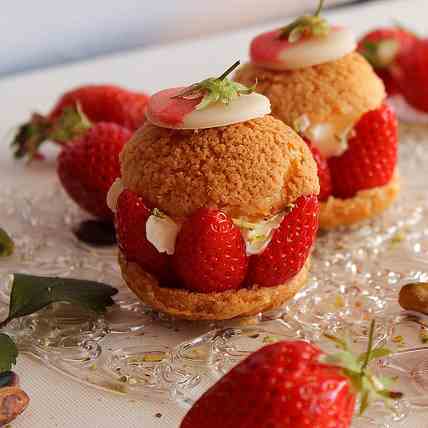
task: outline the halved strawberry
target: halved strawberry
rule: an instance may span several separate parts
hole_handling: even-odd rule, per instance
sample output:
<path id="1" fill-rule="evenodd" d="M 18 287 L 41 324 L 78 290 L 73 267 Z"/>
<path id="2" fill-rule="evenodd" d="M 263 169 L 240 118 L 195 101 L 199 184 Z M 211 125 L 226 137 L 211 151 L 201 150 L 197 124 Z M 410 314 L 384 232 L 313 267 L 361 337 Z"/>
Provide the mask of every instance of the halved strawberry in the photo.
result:
<path id="1" fill-rule="evenodd" d="M 276 286 L 284 283 L 298 273 L 302 268 L 308 256 L 314 241 L 318 228 L 319 202 L 316 195 L 298 197 L 293 208 L 284 218 L 279 228 L 274 231 L 271 241 L 265 250 L 260 254 L 251 256 L 250 260 L 248 278 L 248 283 L 266 287 Z"/>
<path id="2" fill-rule="evenodd" d="M 319 182 L 320 184 L 320 192 L 317 198 L 321 201 L 326 201 L 332 192 L 331 174 L 328 165 L 327 159 L 322 155 L 320 151 L 311 141 L 304 137 L 304 140 L 308 146 L 311 151 L 315 161 L 317 165 Z"/>
<path id="3" fill-rule="evenodd" d="M 125 189 L 120 195 L 117 202 L 116 223 L 116 229 L 119 248 L 128 261 L 133 261 L 140 265 L 144 270 L 155 275 L 161 280 L 171 278 L 171 271 L 170 267 L 171 257 L 165 253 L 161 253 L 146 239 L 146 223 L 152 212 L 146 205 L 142 197 L 127 189 Z"/>
<path id="4" fill-rule="evenodd" d="M 328 163 L 332 179 L 334 196 L 340 198 L 351 198 L 359 191 L 385 185 L 391 180 L 397 163 L 397 148 L 398 142 L 396 117 L 394 112 L 387 104 L 383 104 L 379 109 L 365 113 L 355 127 L 352 135 L 348 141 L 348 148 L 341 156 L 328 158 Z"/>
<path id="5" fill-rule="evenodd" d="M 201 208 L 188 218 L 184 223 L 178 235 L 173 260 L 175 270 L 185 287 L 193 291 L 202 292 L 219 292 L 231 289 L 236 289 L 242 286 L 246 274 L 248 261 L 245 250 L 245 244 L 240 231 L 226 214 L 217 209 Z"/>

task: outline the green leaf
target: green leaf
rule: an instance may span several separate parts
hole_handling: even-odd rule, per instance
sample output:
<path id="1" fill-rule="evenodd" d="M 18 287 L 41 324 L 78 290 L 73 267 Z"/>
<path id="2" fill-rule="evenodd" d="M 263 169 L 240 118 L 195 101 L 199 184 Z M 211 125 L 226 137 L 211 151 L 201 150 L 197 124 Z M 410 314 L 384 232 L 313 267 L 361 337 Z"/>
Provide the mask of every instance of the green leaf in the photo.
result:
<path id="1" fill-rule="evenodd" d="M 111 297 L 117 293 L 117 289 L 105 284 L 92 281 L 64 278 L 44 277 L 15 273 L 12 288 L 8 320 L 31 314 L 54 302 L 67 302 L 74 303 L 96 312 L 104 312 L 107 306 L 113 305 L 114 302 Z"/>
<path id="2" fill-rule="evenodd" d="M 18 353 L 17 347 L 11 338 L 7 335 L 3 333 L 0 333 L 0 372 L 2 373 L 11 370 L 12 366 L 16 364 L 16 360 Z"/>
<path id="3" fill-rule="evenodd" d="M 0 257 L 4 257 L 12 255 L 14 251 L 15 246 L 13 241 L 6 231 L 0 227 Z"/>
<path id="4" fill-rule="evenodd" d="M 360 365 L 355 356 L 349 351 L 345 351 L 343 350 L 336 353 L 330 355 L 326 355 L 321 357 L 320 361 L 326 364 L 332 365 L 352 371 L 358 373 L 360 369 Z"/>
<path id="5" fill-rule="evenodd" d="M 391 350 L 388 349 L 388 348 L 382 347 L 381 348 L 377 348 L 371 351 L 369 358 L 369 362 L 374 360 L 380 358 L 387 356 L 391 354 Z M 364 352 L 358 356 L 358 362 L 362 363 L 366 360 L 367 356 L 367 352 Z"/>

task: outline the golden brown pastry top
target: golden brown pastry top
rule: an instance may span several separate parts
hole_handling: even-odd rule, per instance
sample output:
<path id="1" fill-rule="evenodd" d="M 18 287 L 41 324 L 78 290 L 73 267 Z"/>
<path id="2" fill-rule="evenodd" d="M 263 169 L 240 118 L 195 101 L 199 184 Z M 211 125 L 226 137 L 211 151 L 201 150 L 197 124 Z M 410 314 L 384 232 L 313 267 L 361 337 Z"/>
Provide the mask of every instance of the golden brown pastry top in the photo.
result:
<path id="1" fill-rule="evenodd" d="M 363 114 L 380 106 L 386 95 L 383 83 L 376 75 L 367 61 L 359 54 L 354 52 L 338 60 L 311 67 L 287 71 L 274 71 L 259 67 L 252 64 L 247 64 L 237 71 L 234 80 L 247 85 L 252 84 L 257 80 L 257 91 L 267 96 L 271 102 L 273 115 L 293 127 L 296 120 L 306 114 L 311 123 L 338 123 L 338 128 L 343 128 L 350 123 L 354 124 Z"/>
<path id="2" fill-rule="evenodd" d="M 189 215 L 201 207 L 215 207 L 223 210 L 233 217 L 245 217 L 255 220 L 278 212 L 302 195 L 317 194 L 319 190 L 316 165 L 310 152 L 303 140 L 292 130 L 282 122 L 270 116 L 260 118 L 229 126 L 200 130 L 180 130 L 166 129 L 147 123 L 141 128 L 133 139 L 126 144 L 121 154 L 121 165 L 122 179 L 126 187 L 144 197 L 147 203 L 162 210 L 172 217 L 181 217 Z"/>

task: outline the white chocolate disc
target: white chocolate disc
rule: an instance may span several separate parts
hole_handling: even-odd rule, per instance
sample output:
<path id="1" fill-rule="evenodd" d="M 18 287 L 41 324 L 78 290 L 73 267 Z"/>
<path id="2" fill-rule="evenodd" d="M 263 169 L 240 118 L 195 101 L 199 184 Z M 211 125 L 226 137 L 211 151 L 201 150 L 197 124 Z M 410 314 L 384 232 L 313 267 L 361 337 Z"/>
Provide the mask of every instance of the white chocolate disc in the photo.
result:
<path id="1" fill-rule="evenodd" d="M 211 105 L 201 110 L 194 110 L 184 116 L 181 123 L 174 125 L 170 125 L 157 121 L 148 114 L 146 118 L 159 127 L 168 127 L 176 129 L 202 129 L 226 126 L 233 124 L 238 123 L 265 116 L 271 112 L 270 102 L 268 98 L 258 93 L 253 93 L 248 95 L 241 95 L 226 105 L 220 102 Z"/>
<path id="2" fill-rule="evenodd" d="M 338 27 L 332 29 L 328 35 L 324 37 L 314 37 L 296 44 L 289 44 L 285 49 L 280 51 L 278 57 L 278 61 L 269 65 L 269 67 L 281 70 L 290 70 L 309 67 L 337 60 L 354 51 L 356 47 L 356 40 L 354 35 L 349 29 Z"/>

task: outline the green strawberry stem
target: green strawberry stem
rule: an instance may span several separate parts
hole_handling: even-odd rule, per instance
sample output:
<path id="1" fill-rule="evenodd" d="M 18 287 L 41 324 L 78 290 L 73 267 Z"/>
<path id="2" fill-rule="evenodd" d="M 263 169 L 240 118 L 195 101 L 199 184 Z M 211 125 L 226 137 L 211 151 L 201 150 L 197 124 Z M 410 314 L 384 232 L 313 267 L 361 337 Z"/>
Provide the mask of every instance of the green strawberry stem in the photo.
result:
<path id="1" fill-rule="evenodd" d="M 353 354 L 347 341 L 328 334 L 324 334 L 329 340 L 333 341 L 340 350 L 336 354 L 321 356 L 321 362 L 341 368 L 343 372 L 349 379 L 355 391 L 360 397 L 360 402 L 359 415 L 363 414 L 369 404 L 371 398 L 374 397 L 383 400 L 387 407 L 391 399 L 399 399 L 404 395 L 400 392 L 392 391 L 388 389 L 392 382 L 390 378 L 379 378 L 372 373 L 369 367 L 369 363 L 375 359 L 389 355 L 391 351 L 385 347 L 373 348 L 375 328 L 375 320 L 372 320 L 369 330 L 368 339 L 367 351 L 359 355 Z"/>
<path id="2" fill-rule="evenodd" d="M 225 71 L 223 73 L 219 78 L 218 76 L 218 80 L 223 80 L 231 73 L 240 65 L 240 60 L 238 60 Z"/>
<path id="3" fill-rule="evenodd" d="M 290 43 L 294 43 L 300 40 L 303 36 L 314 37 L 326 37 L 330 32 L 331 28 L 328 22 L 320 16 L 324 5 L 324 0 L 320 0 L 317 9 L 313 15 L 306 15 L 299 17 L 288 25 L 281 29 L 279 39 L 287 39 Z"/>
<path id="4" fill-rule="evenodd" d="M 173 99 L 181 98 L 182 99 L 201 99 L 200 103 L 195 108 L 195 110 L 201 110 L 215 103 L 220 102 L 226 105 L 241 95 L 248 95 L 255 91 L 256 84 L 250 87 L 247 87 L 237 82 L 227 79 L 227 76 L 240 65 L 239 59 L 217 78 L 208 78 L 200 82 L 193 84 L 171 97 Z"/>
<path id="5" fill-rule="evenodd" d="M 14 151 L 14 157 L 18 159 L 28 156 L 29 162 L 39 155 L 38 151 L 41 145 L 46 141 L 50 140 L 62 146 L 74 138 L 82 135 L 91 127 L 91 123 L 82 110 L 78 102 L 76 105 L 66 107 L 58 118 L 52 119 L 37 113 L 33 114 L 30 121 L 20 126 L 11 144 L 11 146 Z"/>
<path id="6" fill-rule="evenodd" d="M 321 14 L 322 8 L 323 10 L 325 0 L 320 0 L 318 6 L 318 7 L 315 13 L 314 14 L 315 17 L 317 17 Z"/>

